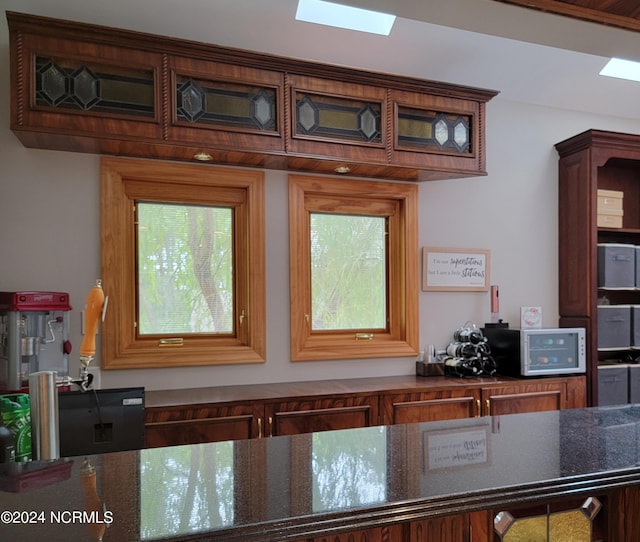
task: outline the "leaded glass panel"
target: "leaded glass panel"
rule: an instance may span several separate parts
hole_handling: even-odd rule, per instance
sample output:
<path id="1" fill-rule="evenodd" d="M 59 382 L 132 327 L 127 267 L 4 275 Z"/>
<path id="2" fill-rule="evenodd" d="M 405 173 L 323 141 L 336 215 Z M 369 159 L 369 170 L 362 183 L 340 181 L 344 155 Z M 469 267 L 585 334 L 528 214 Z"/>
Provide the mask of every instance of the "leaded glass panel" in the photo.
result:
<path id="1" fill-rule="evenodd" d="M 471 144 L 471 116 L 455 114 L 405 107 L 399 107 L 398 112 L 398 146 L 428 152 L 444 152 L 469 155 L 472 151 Z"/>
<path id="2" fill-rule="evenodd" d="M 296 124 L 295 129 L 296 135 L 300 135 L 372 143 L 381 143 L 381 103 L 306 93 L 297 93 L 296 98 Z"/>
<path id="3" fill-rule="evenodd" d="M 592 542 L 593 522 L 601 508 L 601 504 L 597 498 L 591 497 L 584 501 L 582 506 L 574 509 L 557 512 L 549 512 L 549 506 L 546 514 L 542 514 L 516 518 L 506 511 L 499 512 L 494 519 L 494 529 L 502 542 Z"/>
<path id="4" fill-rule="evenodd" d="M 153 69 L 146 70 L 79 62 L 71 60 L 61 59 L 54 60 L 37 56 L 35 65 L 36 105 L 76 110 L 150 117 L 154 117 L 154 78 Z"/>
<path id="5" fill-rule="evenodd" d="M 269 132 L 277 132 L 277 121 L 276 90 L 272 88 L 242 84 L 198 80 L 183 76 L 177 76 L 176 81 L 177 120 L 197 124 L 201 124 L 248 128 Z"/>
<path id="6" fill-rule="evenodd" d="M 96 75 L 91 72 L 85 65 L 72 75 L 72 96 L 74 100 L 78 102 L 83 109 L 88 109 L 98 101 L 100 97 L 100 81 Z"/>

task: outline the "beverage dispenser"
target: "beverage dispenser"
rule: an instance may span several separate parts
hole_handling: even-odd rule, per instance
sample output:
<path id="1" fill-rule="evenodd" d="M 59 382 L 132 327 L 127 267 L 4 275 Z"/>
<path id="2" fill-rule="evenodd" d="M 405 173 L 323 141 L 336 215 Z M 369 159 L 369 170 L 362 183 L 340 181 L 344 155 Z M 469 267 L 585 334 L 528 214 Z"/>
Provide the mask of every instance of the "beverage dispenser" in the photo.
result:
<path id="1" fill-rule="evenodd" d="M 68 357 L 71 350 L 69 339 L 69 316 L 71 309 L 68 294 L 59 292 L 24 291 L 20 292 L 0 292 L 0 392 L 27 390 L 29 374 L 41 371 L 55 371 L 61 383 L 69 378 Z"/>

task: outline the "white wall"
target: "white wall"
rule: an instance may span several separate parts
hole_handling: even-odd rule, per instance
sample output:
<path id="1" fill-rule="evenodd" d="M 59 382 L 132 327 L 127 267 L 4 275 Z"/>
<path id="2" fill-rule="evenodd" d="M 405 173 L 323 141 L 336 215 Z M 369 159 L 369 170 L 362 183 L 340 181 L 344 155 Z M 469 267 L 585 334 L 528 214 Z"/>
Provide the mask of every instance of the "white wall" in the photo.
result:
<path id="1" fill-rule="evenodd" d="M 605 118 L 505 101 L 498 95 L 487 106 L 487 177 L 422 183 L 420 187 L 420 245 L 491 249 L 491 283 L 500 285 L 502 317 L 513 326 L 518 325 L 520 305 L 542 305 L 544 326 L 557 325 L 557 157 L 553 144 L 589 128 L 640 133 L 640 123 L 618 118 Z M 92 155 L 25 149 L 9 129 L 9 73 L 7 28 L 0 25 L 0 226 L 0 291 L 27 290 L 69 291 L 72 304 L 72 375 L 78 371 L 77 350 L 80 344 L 80 315 L 86 294 L 100 273 L 99 188 L 99 156 Z M 101 387 L 144 385 L 148 389 L 158 389 L 367 376 L 413 374 L 415 358 L 293 363 L 289 362 L 287 172 L 266 171 L 267 308 L 267 363 L 256 365 L 117 371 L 101 371 Z M 441 349 L 449 342 L 452 331 L 468 319 L 482 325 L 491 316 L 488 293 L 450 293 L 416 292 L 420 297 L 421 346 L 431 342 Z"/>

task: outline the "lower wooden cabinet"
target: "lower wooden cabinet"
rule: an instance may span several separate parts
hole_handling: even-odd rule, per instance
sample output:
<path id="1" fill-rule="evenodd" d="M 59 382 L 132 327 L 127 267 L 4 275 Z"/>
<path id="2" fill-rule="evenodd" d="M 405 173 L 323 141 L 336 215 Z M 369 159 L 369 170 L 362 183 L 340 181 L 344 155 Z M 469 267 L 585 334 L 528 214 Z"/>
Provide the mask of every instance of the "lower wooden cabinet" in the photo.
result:
<path id="1" fill-rule="evenodd" d="M 432 380 L 408 380 L 407 389 L 398 390 L 399 383 L 396 379 L 372 392 L 349 391 L 344 384 L 335 387 L 337 393 L 313 395 L 314 382 L 295 386 L 295 392 L 305 391 L 305 395 L 294 395 L 277 399 L 266 397 L 257 400 L 213 402 L 209 404 L 188 404 L 172 406 L 153 406 L 146 409 L 146 447 L 154 447 L 267 437 L 381 425 L 424 422 L 451 419 L 586 407 L 586 385 L 584 377 L 521 379 L 483 379 L 461 380 L 436 378 Z M 366 386 L 366 378 L 357 383 Z M 287 384 L 282 384 L 281 391 L 287 389 Z"/>
<path id="2" fill-rule="evenodd" d="M 328 398 L 291 400 L 264 404 L 260 403 L 231 405 L 195 407 L 186 406 L 147 410 L 145 446 L 154 447 L 267 437 L 371 426 L 378 424 L 378 394 L 370 396 L 341 396 Z"/>
<path id="3" fill-rule="evenodd" d="M 578 408 L 586 406 L 585 381 L 583 377 L 578 378 L 522 380 L 507 384 L 475 385 L 453 387 L 431 391 L 415 391 L 399 393 L 389 393 L 381 395 L 381 423 L 385 425 L 399 423 L 415 423 L 451 419 L 474 417 Z"/>

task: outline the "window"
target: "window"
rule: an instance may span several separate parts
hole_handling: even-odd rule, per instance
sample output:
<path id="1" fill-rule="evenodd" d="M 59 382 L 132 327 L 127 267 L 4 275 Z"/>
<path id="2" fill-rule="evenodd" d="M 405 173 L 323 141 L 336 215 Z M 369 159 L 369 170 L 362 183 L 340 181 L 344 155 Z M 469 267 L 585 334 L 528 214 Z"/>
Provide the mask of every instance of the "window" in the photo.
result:
<path id="1" fill-rule="evenodd" d="M 246 170 L 129 159 L 105 158 L 102 162 L 102 276 L 104 292 L 109 298 L 103 329 L 103 368 L 160 367 L 232 363 L 263 362 L 265 354 L 265 318 L 263 173 Z"/>
<path id="2" fill-rule="evenodd" d="M 418 352 L 418 303 L 417 189 L 415 185 L 374 181 L 359 181 L 290 175 L 289 180 L 291 337 L 291 356 L 293 361 L 375 357 L 412 356 Z"/>

